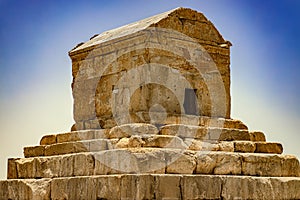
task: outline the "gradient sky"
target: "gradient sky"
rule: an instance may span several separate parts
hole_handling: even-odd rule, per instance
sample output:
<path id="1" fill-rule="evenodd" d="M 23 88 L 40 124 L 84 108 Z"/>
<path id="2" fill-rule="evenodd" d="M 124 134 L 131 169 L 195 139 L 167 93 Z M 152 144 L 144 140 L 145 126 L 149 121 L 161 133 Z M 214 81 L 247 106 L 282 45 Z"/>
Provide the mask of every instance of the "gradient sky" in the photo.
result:
<path id="1" fill-rule="evenodd" d="M 178 7 L 188 7 L 204 13 L 215 25 L 224 37 L 233 43 L 231 50 L 232 104 L 232 118 L 240 119 L 249 126 L 250 130 L 262 130 L 266 135 L 268 141 L 277 141 L 283 143 L 285 154 L 293 154 L 300 157 L 300 135 L 298 126 L 300 125 L 300 81 L 298 77 L 300 73 L 300 0 L 208 0 L 135 0 L 63 1 L 53 0 L 49 1 L 31 0 L 0 0 L 0 113 L 0 179 L 6 178 L 6 162 L 9 157 L 22 157 L 24 146 L 37 145 L 41 137 L 46 134 L 69 131 L 72 124 L 71 63 L 67 52 L 77 44 L 88 39 L 95 34 L 117 27 Z"/>

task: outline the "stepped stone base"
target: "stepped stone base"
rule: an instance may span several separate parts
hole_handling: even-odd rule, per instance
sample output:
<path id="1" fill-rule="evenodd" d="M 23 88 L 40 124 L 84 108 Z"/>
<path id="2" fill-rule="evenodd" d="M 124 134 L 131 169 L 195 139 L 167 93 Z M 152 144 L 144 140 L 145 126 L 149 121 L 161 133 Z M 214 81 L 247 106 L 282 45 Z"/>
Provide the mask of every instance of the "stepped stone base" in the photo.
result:
<path id="1" fill-rule="evenodd" d="M 0 181 L 0 199 L 124 199 L 300 199 L 300 165 L 298 159 L 294 156 L 282 154 L 283 149 L 280 143 L 266 141 L 264 133 L 248 131 L 246 127 L 234 128 L 214 127 L 179 124 L 169 124 L 158 127 L 151 124 L 139 123 L 125 124 L 108 129 L 102 129 L 75 131 L 65 133 L 45 135 L 41 140 L 39 146 L 24 147 L 24 158 L 12 158 L 8 160 L 8 169 L 7 180 Z M 231 119 L 231 123 L 241 123 Z"/>
<path id="2" fill-rule="evenodd" d="M 94 199 L 188 199 L 300 199 L 300 177 L 262 177 L 240 176 L 208 175 L 200 175 L 148 174 L 125 174 L 123 175 L 110 175 L 96 176 L 74 177 L 50 179 L 38 179 L 14 180 L 0 181 L 0 199 Z"/>

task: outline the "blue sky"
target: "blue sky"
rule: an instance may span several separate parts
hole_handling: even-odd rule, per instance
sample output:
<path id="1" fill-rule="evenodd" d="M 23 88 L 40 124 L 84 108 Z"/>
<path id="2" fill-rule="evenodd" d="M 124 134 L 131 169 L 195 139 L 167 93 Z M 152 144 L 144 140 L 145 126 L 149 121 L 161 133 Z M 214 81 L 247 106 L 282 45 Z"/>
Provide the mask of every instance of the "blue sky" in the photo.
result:
<path id="1" fill-rule="evenodd" d="M 299 130 L 300 120 L 300 81 L 298 77 L 300 73 L 300 10 L 300 0 L 222 0 L 211 0 L 207 1 L 193 0 L 122 0 L 76 1 L 0 0 L 0 112 L 0 178 L 6 178 L 6 161 L 8 157 L 22 157 L 23 146 L 37 145 L 42 136 L 49 133 L 62 132 L 68 131 L 73 122 L 72 117 L 71 74 L 71 63 L 67 52 L 77 44 L 88 39 L 95 34 L 178 7 L 188 7 L 204 13 L 215 25 L 224 37 L 233 43 L 231 50 L 232 102 L 232 118 L 240 119 L 249 126 L 250 130 L 262 130 L 266 134 L 268 141 L 277 141 L 283 143 L 285 153 L 300 156 L 299 142 L 300 138 Z"/>

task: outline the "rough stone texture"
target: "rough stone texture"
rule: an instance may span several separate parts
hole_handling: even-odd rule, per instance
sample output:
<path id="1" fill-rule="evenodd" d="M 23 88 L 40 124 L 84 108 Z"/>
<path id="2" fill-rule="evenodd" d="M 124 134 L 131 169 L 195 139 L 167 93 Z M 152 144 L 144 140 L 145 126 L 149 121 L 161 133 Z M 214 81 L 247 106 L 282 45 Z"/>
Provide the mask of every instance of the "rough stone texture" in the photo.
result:
<path id="1" fill-rule="evenodd" d="M 297 158 L 293 156 L 285 155 L 276 155 L 270 154 L 272 155 L 264 154 L 242 154 L 242 174 L 246 175 L 257 176 L 280 176 L 282 177 L 287 176 L 285 177 L 292 176 L 299 176 L 300 171 L 299 162 Z"/>
<path id="2" fill-rule="evenodd" d="M 33 200 L 44 199 L 70 200 L 77 199 L 134 199 L 138 200 L 147 199 L 258 199 L 300 199 L 300 178 L 290 177 L 257 177 L 243 176 L 203 175 L 140 175 L 108 175 L 85 177 L 71 177 L 51 179 L 10 180 L 4 181 L 0 181 L 0 199 L 35 199 Z"/>
<path id="3" fill-rule="evenodd" d="M 230 56 L 229 52 L 230 42 L 225 41 L 211 22 L 200 13 L 189 9 L 179 8 L 120 28 L 108 31 L 97 36 L 69 52 L 72 62 L 74 109 L 74 115 L 76 129 L 110 128 L 118 124 L 137 122 L 148 122 L 140 120 L 139 112 L 147 112 L 156 104 L 163 105 L 167 114 L 187 114 L 178 103 L 177 97 L 183 100 L 184 94 L 177 95 L 158 85 L 144 83 L 139 90 L 134 89 L 134 85 L 139 84 L 140 74 L 135 74 L 124 87 L 117 87 L 118 81 L 134 68 L 146 64 L 158 63 L 170 67 L 162 73 L 156 72 L 155 76 L 163 76 L 163 83 L 171 82 L 176 84 L 177 89 L 183 93 L 185 88 L 197 89 L 196 96 L 202 101 L 196 103 L 203 116 L 230 118 Z M 152 30 L 173 30 L 162 44 L 158 38 L 148 33 Z M 199 59 L 207 68 L 201 68 L 201 76 L 189 61 Z M 178 83 L 178 73 L 191 83 L 191 87 L 183 87 Z M 195 44 L 200 44 L 204 54 L 196 57 L 194 54 Z M 112 97 L 121 93 L 123 97 L 120 101 Z M 209 92 L 213 94 L 213 98 L 203 95 Z M 150 46 L 144 46 L 148 39 Z M 165 94 L 164 96 L 156 95 L 158 92 Z M 176 48 L 169 49 L 174 43 Z M 239 128 L 247 128 L 240 124 Z M 183 40 L 183 35 L 189 39 Z M 112 107 L 112 103 L 116 105 L 116 108 Z M 211 85 L 209 89 L 205 84 Z M 129 96 L 129 91 L 134 94 Z M 224 123 L 229 127 L 232 125 Z M 213 62 L 215 66 L 209 64 Z M 129 114 L 127 108 L 129 105 Z M 99 68 L 101 65 L 102 72 Z"/>
<path id="4" fill-rule="evenodd" d="M 209 139 L 209 136 L 207 136 L 207 128 L 204 127 L 187 125 L 177 124 L 176 125 L 172 124 L 173 125 L 168 125 L 161 127 L 160 132 L 160 134 L 165 135 L 170 135 L 182 137 L 191 138 L 205 139 Z"/>
<path id="5" fill-rule="evenodd" d="M 145 134 L 153 135 L 158 134 L 158 129 L 154 126 L 150 124 L 143 124 L 138 123 L 134 124 L 127 124 L 119 126 L 117 126 L 111 129 L 109 133 L 109 138 L 120 138 L 129 137 L 132 135 L 147 135 Z"/>
<path id="6" fill-rule="evenodd" d="M 255 132 L 250 132 L 250 137 L 251 135 L 250 139 L 251 137 L 251 141 L 258 141 L 259 143 L 259 141 L 263 142 L 267 141 L 266 140 L 264 133 L 257 131 L 253 131 Z"/>
<path id="7" fill-rule="evenodd" d="M 223 178 L 223 184 L 221 196 L 225 199 L 283 199 L 300 199 L 300 189 L 299 191 L 300 186 L 299 179 L 285 177 L 283 178 L 272 178 L 254 177 L 250 177 L 229 177 Z"/>
<path id="8" fill-rule="evenodd" d="M 196 173 L 201 174 L 241 174 L 241 160 L 239 155 L 237 154 L 225 153 L 215 153 L 209 152 L 211 153 L 204 152 L 201 152 L 197 153 L 197 162 Z"/>
<path id="9" fill-rule="evenodd" d="M 283 152 L 283 148 L 281 144 L 279 143 L 274 143 L 260 142 L 256 142 L 256 148 L 255 152 L 258 153 L 272 153 L 281 154 Z"/>
<path id="10" fill-rule="evenodd" d="M 55 144 L 56 142 L 56 135 L 47 135 L 43 136 L 40 142 L 40 145 L 46 145 Z"/>
<path id="11" fill-rule="evenodd" d="M 175 174 L 193 174 L 197 164 L 196 161 L 196 157 L 194 153 L 193 152 L 183 151 L 185 152 L 179 151 L 169 151 L 167 155 L 167 162 L 166 173 Z"/>
<path id="12" fill-rule="evenodd" d="M 250 142 L 246 141 L 235 141 L 234 144 L 234 151 L 237 152 L 244 152 L 251 153 L 255 152 L 256 148 L 256 147 L 255 143 Z"/>
<path id="13" fill-rule="evenodd" d="M 45 146 L 43 145 L 39 146 L 31 147 L 25 147 L 24 150 L 24 154 L 25 158 L 30 157 L 44 156 L 45 154 Z"/>
<path id="14" fill-rule="evenodd" d="M 4 181 L 0 180 L 0 199 L 23 199 L 42 200 L 46 200 L 50 199 L 50 184 L 51 180 L 47 179 L 42 179 L 38 180 L 32 179 L 33 180 L 30 179 L 26 180 L 10 180 Z"/>

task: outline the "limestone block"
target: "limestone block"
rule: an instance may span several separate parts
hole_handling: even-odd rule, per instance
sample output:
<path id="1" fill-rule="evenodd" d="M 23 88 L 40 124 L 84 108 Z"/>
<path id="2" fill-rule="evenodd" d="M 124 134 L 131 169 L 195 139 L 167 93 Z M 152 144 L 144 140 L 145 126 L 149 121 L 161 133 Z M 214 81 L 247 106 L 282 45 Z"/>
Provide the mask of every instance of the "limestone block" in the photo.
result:
<path id="1" fill-rule="evenodd" d="M 256 148 L 256 147 L 255 143 L 247 141 L 234 141 L 234 151 L 237 152 L 242 152 L 251 153 L 255 152 Z"/>
<path id="2" fill-rule="evenodd" d="M 46 200 L 50 199 L 50 181 L 49 179 L 31 180 L 22 180 L 18 179 L 20 180 L 6 180 L 0 181 L 0 199 L 23 199 L 42 200 Z"/>
<path id="3" fill-rule="evenodd" d="M 160 134 L 165 135 L 169 135 L 182 137 L 191 138 L 204 139 L 208 139 L 207 135 L 207 131 L 206 128 L 198 126 L 185 125 L 181 124 L 170 124 L 172 125 L 168 125 L 161 127 L 160 132 Z"/>
<path id="4" fill-rule="evenodd" d="M 250 140 L 255 142 L 258 141 L 265 142 L 266 140 L 266 138 L 263 132 L 257 131 L 252 131 L 254 132 L 250 132 Z"/>
<path id="5" fill-rule="evenodd" d="M 243 176 L 231 177 L 227 177 L 223 179 L 223 186 L 221 196 L 225 199 L 284 199 L 299 199 L 300 195 L 299 189 L 300 185 L 299 179 L 285 177 L 283 178 L 277 178 L 255 177 Z"/>
<path id="6" fill-rule="evenodd" d="M 119 150 L 104 151 L 95 153 L 95 170 L 94 174 L 97 175 L 113 174 L 128 173 L 165 173 L 165 156 L 164 152 L 160 149 L 117 149 Z"/>
<path id="7" fill-rule="evenodd" d="M 158 199 L 181 199 L 181 175 L 156 175 L 154 178 L 154 183 L 155 181 L 154 188 L 155 198 Z"/>
<path id="8" fill-rule="evenodd" d="M 248 128 L 244 123 L 239 120 L 232 119 L 220 118 L 215 118 L 202 116 L 201 118 L 200 116 L 200 126 L 213 127 L 223 128 L 234 129 L 242 129 L 247 130 Z"/>
<path id="9" fill-rule="evenodd" d="M 82 131 L 75 131 L 67 133 L 59 134 L 58 133 L 56 137 L 57 139 L 57 143 L 71 142 L 76 141 L 85 140 L 89 140 L 94 139 L 94 132 L 96 131 L 90 130 L 86 130 Z"/>
<path id="10" fill-rule="evenodd" d="M 197 155 L 197 164 L 196 173 L 199 174 L 217 174 L 224 175 L 235 174 L 233 175 L 241 174 L 241 160 L 239 155 L 238 154 L 223 152 L 198 152 Z"/>
<path id="11" fill-rule="evenodd" d="M 25 158 L 31 157 L 44 156 L 45 150 L 45 145 L 40 145 L 42 146 L 25 147 L 24 150 L 24 154 Z"/>
<path id="12" fill-rule="evenodd" d="M 218 151 L 235 152 L 234 151 L 234 143 L 232 142 L 223 142 L 225 141 L 218 143 L 219 148 Z"/>
<path id="13" fill-rule="evenodd" d="M 131 138 L 122 138 L 116 143 L 115 148 L 119 149 L 117 148 L 128 148 L 129 146 L 129 139 Z"/>
<path id="14" fill-rule="evenodd" d="M 196 161 L 196 157 L 193 152 L 176 150 L 169 150 L 171 151 L 166 151 L 166 156 L 167 162 L 166 173 L 175 174 L 193 174 L 197 164 Z"/>
<path id="15" fill-rule="evenodd" d="M 111 139 L 107 140 L 107 149 L 110 150 L 118 148 L 116 146 L 116 145 L 119 141 L 121 139 L 116 138 L 115 139 Z"/>
<path id="16" fill-rule="evenodd" d="M 129 138 L 123 138 L 118 141 L 118 142 L 115 146 L 115 148 L 137 148 L 142 147 L 145 143 L 142 138 L 143 137 L 141 137 L 137 135 L 133 135 Z"/>
<path id="17" fill-rule="evenodd" d="M 239 129 L 248 130 L 248 128 L 242 121 L 233 119 L 226 119 L 224 122 L 224 128 L 235 129 Z"/>
<path id="18" fill-rule="evenodd" d="M 52 179 L 51 184 L 51 199 L 61 200 L 68 199 L 68 200 L 75 199 L 96 199 L 97 185 L 94 181 L 92 177 L 87 177 L 83 178 L 77 177 L 74 177 L 70 178 L 62 178 Z"/>
<path id="19" fill-rule="evenodd" d="M 95 158 L 93 154 L 89 153 L 79 153 L 81 154 L 76 154 L 74 157 L 74 176 L 85 176 L 92 175 L 94 174 L 95 162 Z"/>
<path id="20" fill-rule="evenodd" d="M 282 166 L 282 176 L 287 176 L 285 177 L 292 176 L 300 177 L 300 168 L 299 159 L 298 161 L 297 157 L 289 155 L 285 155 L 284 158 L 285 159 L 281 162 Z"/>
<path id="21" fill-rule="evenodd" d="M 35 178 L 36 174 L 36 159 L 34 158 L 23 158 L 15 160 L 17 169 L 17 172 L 18 178 Z"/>
<path id="22" fill-rule="evenodd" d="M 155 174 L 153 173 L 164 174 L 165 172 L 166 162 L 166 158 L 164 149 L 148 148 L 144 148 L 142 149 L 131 149 L 130 151 L 135 154 L 134 155 L 138 164 L 138 172 L 141 173 L 148 173 Z"/>
<path id="23" fill-rule="evenodd" d="M 246 130 L 230 129 L 223 129 L 221 134 L 218 139 L 220 140 L 218 141 L 230 141 L 237 140 L 246 141 L 250 141 L 250 135 L 248 131 Z M 214 138 L 212 139 L 216 139 L 218 138 Z"/>
<path id="24" fill-rule="evenodd" d="M 49 145 L 57 143 L 56 142 L 56 135 L 47 135 L 43 136 L 40 142 L 40 145 Z"/>
<path id="25" fill-rule="evenodd" d="M 76 156 L 72 155 L 67 155 L 69 154 L 65 155 L 59 156 L 60 157 L 59 170 L 58 176 L 61 177 L 70 177 L 74 175 L 74 164 L 73 164 L 75 159 L 73 158 Z"/>
<path id="26" fill-rule="evenodd" d="M 218 144 L 214 144 L 207 142 L 206 142 L 196 139 L 187 138 L 184 140 L 186 145 L 187 145 L 189 150 L 200 151 L 217 151 L 219 150 L 219 146 Z"/>
<path id="27" fill-rule="evenodd" d="M 151 147 L 168 148 L 186 149 L 187 149 L 187 145 L 184 143 L 182 139 L 176 136 L 162 135 L 153 135 L 155 136 L 144 137 L 145 144 L 142 145 L 145 147 Z"/>
<path id="28" fill-rule="evenodd" d="M 287 155 L 267 154 L 254 154 L 249 153 L 245 154 L 241 154 L 243 160 L 242 165 L 242 174 L 246 175 L 259 176 L 272 176 L 270 177 L 279 176 L 277 177 L 284 176 L 299 176 L 299 162 L 296 157 Z"/>
<path id="29" fill-rule="evenodd" d="M 121 181 L 122 176 L 118 175 L 111 175 L 109 176 L 101 176 L 97 177 L 97 175 L 94 179 L 94 188 L 97 188 L 96 193 L 96 199 L 121 199 Z M 126 196 L 125 193 L 124 196 Z"/>
<path id="30" fill-rule="evenodd" d="M 155 199 L 154 192 L 154 177 L 150 175 L 134 175 L 126 176 L 126 175 L 121 177 L 121 181 L 120 188 L 121 198 L 119 199 L 134 199 L 138 200 L 147 199 Z"/>
<path id="31" fill-rule="evenodd" d="M 281 144 L 279 143 L 262 142 L 256 142 L 255 145 L 256 143 L 256 148 L 255 152 L 258 153 L 270 153 L 281 154 L 283 152 L 283 148 Z"/>
<path id="32" fill-rule="evenodd" d="M 97 152 L 94 154 L 95 162 L 95 167 L 94 174 L 97 175 L 115 174 L 126 173 L 137 173 L 139 170 L 137 159 L 132 153 L 125 149 L 113 149 L 115 150 L 110 150 L 101 152 Z"/>
<path id="33" fill-rule="evenodd" d="M 181 184 L 182 192 L 182 199 L 220 199 L 220 195 L 222 191 L 222 179 L 220 176 L 196 175 L 184 175 L 182 178 Z"/>
<path id="34" fill-rule="evenodd" d="M 67 142 L 65 143 L 59 143 L 51 145 L 47 145 L 45 148 L 45 156 L 59 155 L 66 154 L 82 152 L 86 152 L 89 151 L 89 146 L 88 142 Z"/>
<path id="35" fill-rule="evenodd" d="M 16 179 L 18 178 L 17 169 L 16 160 L 19 160 L 15 158 L 10 158 L 8 159 L 7 172 L 7 179 Z"/>
<path id="36" fill-rule="evenodd" d="M 62 171 L 67 170 L 70 168 L 61 168 L 61 161 L 62 157 L 60 156 L 54 156 L 52 157 L 39 157 L 35 158 L 35 174 L 34 178 L 49 178 L 58 177 L 65 174 L 62 173 L 64 172 Z M 68 167 L 72 168 L 72 166 L 70 166 Z M 72 164 L 70 163 L 69 163 L 70 165 Z M 67 174 L 65 175 L 70 175 L 68 174 Z"/>
<path id="37" fill-rule="evenodd" d="M 107 139 L 109 137 L 109 133 L 110 129 L 97 129 L 99 130 L 95 130 L 94 133 L 94 138 L 97 139 Z"/>
<path id="38" fill-rule="evenodd" d="M 126 124 L 114 127 L 110 130 L 109 134 L 109 138 L 118 138 L 129 137 L 132 135 L 147 135 L 145 134 L 153 135 L 158 134 L 158 130 L 154 125 L 148 124 L 139 123 L 135 123 L 133 124 Z"/>
<path id="39" fill-rule="evenodd" d="M 98 140 L 94 140 L 88 141 L 89 145 L 89 151 L 92 152 L 100 151 L 108 149 L 107 148 L 107 139 L 96 139 Z"/>

